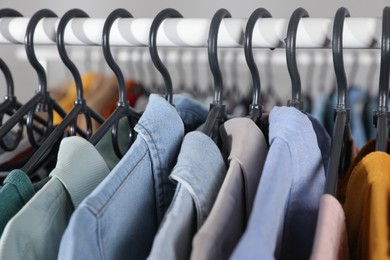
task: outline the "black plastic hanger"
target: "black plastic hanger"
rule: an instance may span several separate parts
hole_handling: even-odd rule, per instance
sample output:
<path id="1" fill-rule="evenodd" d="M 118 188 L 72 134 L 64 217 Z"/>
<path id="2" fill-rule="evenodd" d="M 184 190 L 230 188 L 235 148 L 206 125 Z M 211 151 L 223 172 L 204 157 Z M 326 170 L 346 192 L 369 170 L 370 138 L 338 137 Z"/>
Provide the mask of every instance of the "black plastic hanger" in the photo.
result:
<path id="1" fill-rule="evenodd" d="M 80 114 L 84 114 L 86 121 L 87 130 L 87 134 L 86 138 L 89 138 L 92 134 L 92 118 L 96 120 L 100 124 L 104 124 L 104 118 L 98 113 L 88 107 L 84 99 L 84 95 L 82 82 L 80 74 L 76 66 L 70 59 L 67 53 L 64 40 L 66 27 L 70 20 L 74 18 L 88 18 L 89 16 L 83 11 L 79 9 L 71 9 L 63 15 L 63 16 L 60 20 L 57 30 L 56 39 L 58 52 L 63 62 L 69 70 L 74 78 L 76 89 L 76 96 L 75 105 L 67 117 L 69 122 L 73 120 L 70 129 L 70 135 L 76 135 L 77 118 Z M 62 128 L 66 129 L 68 124 L 64 118 L 63 122 L 56 128 Z M 71 112 L 74 110 L 78 112 Z M 70 116 L 72 114 L 74 118 Z M 55 130 L 59 132 L 61 130 Z"/>
<path id="2" fill-rule="evenodd" d="M 50 151 L 53 146 L 66 130 L 70 125 L 70 135 L 76 135 L 76 129 L 77 119 L 79 115 L 83 114 L 86 120 L 87 130 L 86 137 L 89 138 L 92 134 L 92 126 L 91 117 L 100 123 L 104 123 L 104 118 L 100 115 L 92 110 L 88 107 L 84 98 L 82 83 L 80 74 L 77 68 L 69 58 L 66 51 L 64 39 L 65 29 L 70 20 L 76 17 L 89 17 L 86 13 L 78 9 L 71 9 L 62 16 L 57 29 L 56 40 L 57 47 L 61 58 L 63 62 L 71 72 L 74 78 L 76 87 L 76 98 L 74 106 L 62 121 L 52 132 L 46 139 L 25 165 L 22 170 L 27 173 L 32 171 Z"/>
<path id="3" fill-rule="evenodd" d="M 7 92 L 3 102 L 0 105 L 0 126 L 2 126 L 5 114 L 11 116 L 16 113 L 19 108 L 23 106 L 17 99 L 14 93 L 14 84 L 13 80 L 12 75 L 8 67 L 4 61 L 0 59 L 0 69 L 3 73 L 5 77 L 7 86 Z M 22 138 L 24 125 L 26 124 L 26 119 L 22 118 L 18 123 L 18 128 L 16 132 L 14 132 L 13 141 L 7 140 L 7 142 L 4 141 L 4 138 L 0 138 L 0 145 L 3 150 L 7 151 L 11 151 L 15 149 L 19 144 Z M 0 9 L 0 18 L 7 17 L 23 17 L 18 11 L 11 9 L 6 8 L 4 9 Z M 38 115 L 34 114 L 34 119 L 38 121 L 40 124 L 45 125 L 46 123 L 44 119 Z M 41 135 L 44 133 L 43 129 L 33 124 L 33 128 L 35 132 Z"/>
<path id="4" fill-rule="evenodd" d="M 378 102 L 378 106 L 377 111 L 374 111 L 374 123 L 377 128 L 376 147 L 376 151 L 387 152 L 387 140 L 389 136 L 389 115 L 388 106 L 389 84 L 390 62 L 390 7 L 386 6 L 383 10 L 382 27 L 381 58 L 379 88 Z"/>
<path id="5" fill-rule="evenodd" d="M 4 102 L 0 104 L 0 127 L 2 124 L 5 113 L 10 116 L 14 114 L 16 110 L 20 108 L 23 105 L 19 102 L 14 94 L 14 83 L 11 72 L 5 62 L 0 58 L 0 68 L 4 75 L 6 81 L 7 87 L 7 92 L 4 98 Z M 22 138 L 24 122 L 23 120 L 19 122 L 18 130 L 16 131 L 15 140 L 10 144 L 6 143 L 3 138 L 0 138 L 0 146 L 6 151 L 11 151 L 15 149 L 19 144 Z M 0 18 L 7 17 L 22 17 L 22 14 L 15 10 L 11 9 L 0 9 Z"/>
<path id="6" fill-rule="evenodd" d="M 35 55 L 33 39 L 36 26 L 41 19 L 48 17 L 57 17 L 55 13 L 47 9 L 42 9 L 35 13 L 30 20 L 27 27 L 25 39 L 25 45 L 27 57 L 30 63 L 36 71 L 39 79 L 39 88 L 36 94 L 24 105 L 17 110 L 12 117 L 7 120 L 0 129 L 0 138 L 2 138 L 17 124 L 27 115 L 27 133 L 29 141 L 33 147 L 38 147 L 51 132 L 53 128 L 53 108 L 63 119 L 66 115 L 65 111 L 59 106 L 57 102 L 52 99 L 47 89 L 47 81 L 45 71 Z M 43 133 L 40 141 L 35 140 L 34 131 L 35 127 L 33 122 L 34 120 L 45 125 L 46 129 Z M 36 111 L 46 111 L 48 115 L 48 119 L 42 122 L 36 114 Z M 84 135 L 84 133 L 78 128 L 78 134 Z"/>
<path id="7" fill-rule="evenodd" d="M 141 115 L 132 109 L 129 105 L 126 95 L 126 89 L 124 77 L 119 67 L 113 57 L 110 48 L 110 33 L 113 23 L 119 18 L 131 18 L 133 17 L 127 10 L 119 8 L 111 12 L 107 18 L 103 27 L 102 42 L 102 47 L 104 56 L 107 63 L 114 73 L 118 81 L 119 95 L 119 100 L 116 109 L 94 135 L 89 140 L 92 144 L 96 145 L 103 136 L 112 128 L 112 141 L 115 152 L 118 158 L 122 158 L 123 154 L 120 150 L 119 145 L 118 134 L 119 120 L 124 117 L 127 117 L 130 128 L 130 135 L 129 133 L 130 140 L 129 147 L 135 139 L 136 135 L 134 127 Z"/>
<path id="8" fill-rule="evenodd" d="M 259 72 L 253 56 L 252 44 L 253 32 L 255 26 L 257 22 L 260 18 L 272 18 L 271 14 L 264 8 L 257 8 L 251 15 L 248 20 L 245 31 L 244 40 L 244 50 L 246 61 L 251 72 L 253 85 L 253 94 L 252 103 L 249 109 L 252 120 L 256 122 L 261 119 L 262 115 L 262 108 L 260 104 L 261 94 L 261 84 Z"/>
<path id="9" fill-rule="evenodd" d="M 0 69 L 3 73 L 5 77 L 7 86 L 7 93 L 4 98 L 4 102 L 0 104 L 0 126 L 1 126 L 4 118 L 4 114 L 10 115 L 10 116 L 14 114 L 16 110 L 22 106 L 17 100 L 14 94 L 14 84 L 11 72 L 5 62 L 0 58 Z M 13 137 L 14 139 L 10 144 L 8 140 L 6 143 L 2 137 L 0 140 L 0 145 L 4 151 L 13 151 L 19 144 L 22 138 L 23 132 L 23 128 L 25 121 L 21 120 L 18 125 L 18 128 Z"/>
<path id="10" fill-rule="evenodd" d="M 254 28 L 258 20 L 262 18 L 272 18 L 271 14 L 266 9 L 262 8 L 257 8 L 251 15 L 248 20 L 245 31 L 244 38 L 244 50 L 246 61 L 251 72 L 252 78 L 253 88 L 253 92 L 252 103 L 249 108 L 249 115 L 254 122 L 258 125 L 266 139 L 268 143 L 269 128 L 268 123 L 262 120 L 262 115 L 263 109 L 260 104 L 261 100 L 261 82 L 259 72 L 256 64 L 254 58 L 252 46 L 252 40 Z"/>
<path id="11" fill-rule="evenodd" d="M 337 84 L 337 106 L 335 110 L 335 121 L 332 138 L 331 150 L 331 154 L 327 171 L 326 176 L 325 188 L 324 193 L 336 196 L 337 192 L 337 183 L 340 171 L 340 168 L 342 168 L 347 156 L 347 147 L 350 137 L 349 123 L 350 119 L 350 111 L 347 100 L 347 81 L 344 67 L 343 54 L 343 31 L 345 18 L 350 16 L 349 12 L 346 8 L 342 7 L 337 10 L 334 20 L 333 30 L 332 47 L 333 61 Z"/>
<path id="12" fill-rule="evenodd" d="M 287 65 L 291 80 L 292 84 L 292 99 L 288 101 L 288 106 L 294 107 L 302 111 L 304 108 L 304 104 L 301 98 L 301 81 L 296 60 L 296 39 L 298 27 L 301 18 L 305 17 L 309 17 L 308 13 L 305 9 L 301 8 L 297 8 L 293 13 L 289 21 L 286 40 L 286 57 Z"/>
<path id="13" fill-rule="evenodd" d="M 213 102 L 210 106 L 210 110 L 208 115 L 202 132 L 208 136 L 212 138 L 218 133 L 218 128 L 221 123 L 225 120 L 226 114 L 225 110 L 225 106 L 222 101 L 223 87 L 223 82 L 222 75 L 219 64 L 218 59 L 218 54 L 217 43 L 219 28 L 223 18 L 231 18 L 231 15 L 229 11 L 225 9 L 219 9 L 214 15 L 211 22 L 209 31 L 209 35 L 207 43 L 209 64 L 213 76 L 214 82 L 214 97 Z"/>
<path id="14" fill-rule="evenodd" d="M 3 73 L 6 80 L 7 88 L 7 92 L 5 97 L 5 101 L 11 101 L 16 100 L 16 96 L 14 94 L 14 84 L 11 72 L 5 62 L 1 59 L 0 66 L 0 68 Z M 0 9 L 0 18 L 11 17 L 23 17 L 23 15 L 14 9 L 4 8 L 5 9 Z M 9 102 L 3 102 L 0 107 L 0 112 L 4 112 L 3 104 L 6 103 L 11 103 Z"/>
<path id="15" fill-rule="evenodd" d="M 6 90 L 6 94 L 4 98 L 4 103 L 3 101 L 0 105 L 0 111 L 2 118 L 4 113 L 7 113 L 8 115 L 12 115 L 14 111 L 18 109 L 21 105 L 17 100 L 16 96 L 14 94 L 14 83 L 13 79 L 12 74 L 5 62 L 1 59 L 0 60 L 0 68 L 4 75 L 6 82 L 7 87 Z M 22 13 L 21 15 L 18 11 L 11 9 L 0 9 L 0 18 L 9 17 L 22 17 Z M 2 119 L 0 123 L 1 125 L 2 121 Z"/>
<path id="16" fill-rule="evenodd" d="M 165 86 L 165 97 L 171 105 L 172 104 L 173 92 L 172 82 L 171 77 L 167 69 L 161 60 L 158 54 L 157 45 L 157 36 L 158 30 L 161 24 L 165 19 L 170 18 L 184 18 L 177 10 L 171 8 L 167 8 L 158 13 L 154 19 L 151 26 L 149 36 L 149 50 L 152 61 L 154 65 L 161 74 L 164 80 Z"/>
<path id="17" fill-rule="evenodd" d="M 13 79 L 12 74 L 5 62 L 0 58 L 0 69 L 3 73 L 5 78 L 7 87 L 6 90 L 6 94 L 3 101 L 0 105 L 0 127 L 3 123 L 4 115 L 12 116 L 22 105 L 17 99 L 17 98 L 14 94 L 14 83 Z M 22 138 L 24 123 L 25 125 L 25 120 L 21 120 L 18 124 L 18 128 L 15 134 L 14 139 L 12 143 L 6 142 L 0 137 L 0 145 L 4 151 L 11 151 L 15 149 L 19 144 Z M 0 18 L 7 17 L 23 17 L 18 11 L 11 9 L 6 8 L 4 9 L 0 9 Z"/>

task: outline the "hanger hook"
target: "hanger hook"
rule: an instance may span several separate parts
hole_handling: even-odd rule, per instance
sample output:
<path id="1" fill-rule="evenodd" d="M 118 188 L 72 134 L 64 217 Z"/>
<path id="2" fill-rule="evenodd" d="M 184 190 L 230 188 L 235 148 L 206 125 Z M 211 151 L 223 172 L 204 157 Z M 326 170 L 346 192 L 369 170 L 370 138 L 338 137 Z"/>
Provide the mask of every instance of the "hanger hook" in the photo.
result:
<path id="1" fill-rule="evenodd" d="M 5 62 L 0 57 L 0 69 L 3 73 L 6 80 L 7 88 L 7 93 L 2 104 L 7 106 L 5 108 L 0 110 L 0 126 L 4 125 L 3 124 L 4 114 L 11 112 L 12 116 L 12 112 L 17 110 L 19 106 L 16 96 L 14 96 L 14 83 L 11 71 Z M 23 136 L 23 131 L 24 125 L 23 120 L 19 121 L 17 130 L 15 132 L 15 138 L 11 141 L 5 142 L 3 138 L 0 138 L 0 147 L 5 151 L 12 151 L 16 149 L 20 142 Z M 2 15 L 2 10 L 0 10 L 0 18 Z"/>
<path id="2" fill-rule="evenodd" d="M 5 63 L 3 59 L 0 58 L 0 69 L 3 73 L 6 80 L 7 88 L 7 95 L 6 93 L 5 99 L 8 99 L 13 100 L 16 98 L 14 94 L 14 83 L 11 71 L 10 70 L 6 63 Z"/>
<path id="3" fill-rule="evenodd" d="M 217 11 L 214 15 L 211 22 L 210 26 L 208 39 L 207 44 L 208 52 L 208 56 L 210 68 L 213 76 L 214 82 L 214 97 L 213 104 L 216 105 L 222 104 L 223 84 L 222 74 L 220 68 L 218 60 L 218 53 L 217 44 L 219 28 L 223 18 L 231 18 L 232 16 L 228 10 L 222 8 Z"/>
<path id="4" fill-rule="evenodd" d="M 126 10 L 122 8 L 118 8 L 111 12 L 107 18 L 104 25 L 103 29 L 102 42 L 102 47 L 105 60 L 108 65 L 112 70 L 117 78 L 119 91 L 119 105 L 123 105 L 127 102 L 126 95 L 126 90 L 124 77 L 122 72 L 120 68 L 113 58 L 112 53 L 110 47 L 110 34 L 113 23 L 119 18 L 132 18 L 133 16 Z"/>
<path id="5" fill-rule="evenodd" d="M 0 68 L 4 74 L 6 80 L 7 88 L 7 93 L 6 98 L 13 99 L 14 99 L 14 83 L 11 72 L 10 71 L 8 67 L 2 59 L 0 63 Z M 23 15 L 14 9 L 4 8 L 5 9 L 0 9 L 0 18 L 11 17 L 23 17 Z"/>
<path id="6" fill-rule="evenodd" d="M 3 73 L 6 81 L 7 89 L 6 97 L 4 98 L 10 102 L 6 109 L 13 109 L 11 110 L 17 109 L 18 105 L 17 99 L 14 94 L 14 83 L 11 71 L 7 65 L 4 60 L 0 59 L 0 69 Z M 11 143 L 5 142 L 3 138 L 0 138 L 0 145 L 3 150 L 8 151 L 12 151 L 16 149 L 20 142 L 23 136 L 23 131 L 24 125 L 21 120 L 18 124 L 19 126 L 15 134 L 15 139 Z M 22 14 L 15 10 L 7 8 L 3 9 L 0 9 L 0 18 L 11 17 L 22 17 Z M 3 120 L 6 110 L 0 112 L 0 127 L 3 123 Z M 4 104 L 6 103 L 1 103 Z"/>
<path id="7" fill-rule="evenodd" d="M 309 17 L 308 12 L 303 8 L 297 8 L 293 13 L 289 21 L 286 40 L 286 57 L 287 65 L 291 80 L 292 84 L 292 100 L 289 99 L 288 106 L 293 106 L 300 110 L 303 110 L 303 101 L 299 98 L 301 98 L 301 81 L 296 60 L 296 42 L 298 27 L 301 18 Z"/>
<path id="8" fill-rule="evenodd" d="M 380 68 L 379 91 L 379 99 L 378 110 L 383 110 L 388 111 L 388 101 L 389 83 L 390 61 L 389 63 L 390 57 L 390 7 L 386 6 L 383 10 L 382 32 L 381 47 L 381 63 Z"/>
<path id="9" fill-rule="evenodd" d="M 342 109 L 342 110 L 346 109 L 348 104 L 347 101 L 347 82 L 346 75 L 344 67 L 343 52 L 343 32 L 345 17 L 351 17 L 349 12 L 346 8 L 342 7 L 337 10 L 334 20 L 333 28 L 332 47 L 333 61 L 335 73 L 336 74 L 338 98 L 337 109 Z"/>
<path id="10" fill-rule="evenodd" d="M 383 10 L 382 23 L 381 54 L 381 59 L 379 81 L 378 108 L 374 113 L 374 123 L 377 129 L 376 146 L 376 151 L 380 151 L 387 152 L 389 132 L 389 124 L 388 97 L 389 90 L 390 56 L 390 7 L 386 6 Z"/>
<path id="11" fill-rule="evenodd" d="M 262 18 L 272 18 L 271 14 L 266 9 L 262 8 L 257 8 L 251 15 L 248 20 L 245 31 L 244 40 L 244 50 L 246 61 L 251 72 L 253 85 L 253 96 L 252 103 L 250 107 L 250 113 L 253 114 L 255 110 L 259 112 L 259 116 L 260 118 L 262 113 L 260 105 L 261 84 L 259 72 L 256 64 L 254 58 L 252 46 L 252 41 L 254 28 L 258 20 Z"/>
<path id="12" fill-rule="evenodd" d="M 154 19 L 151 26 L 149 36 L 149 50 L 151 58 L 155 66 L 163 77 L 165 84 L 166 92 L 165 97 L 172 105 L 173 90 L 171 77 L 168 71 L 165 66 L 162 62 L 158 54 L 157 45 L 157 36 L 158 30 L 163 21 L 168 18 L 184 18 L 177 10 L 171 8 L 167 8 L 158 13 Z"/>
<path id="13" fill-rule="evenodd" d="M 25 46 L 27 57 L 29 61 L 32 66 L 36 71 L 38 75 L 39 83 L 39 91 L 44 94 L 47 90 L 47 82 L 46 73 L 44 69 L 38 60 L 35 54 L 34 45 L 34 35 L 36 27 L 39 21 L 44 18 L 54 17 L 58 17 L 54 12 L 48 9 L 43 9 L 36 12 L 31 18 L 29 22 L 26 30 L 25 41 Z"/>
<path id="14" fill-rule="evenodd" d="M 61 18 L 58 25 L 56 37 L 56 41 L 59 54 L 63 62 L 72 74 L 74 79 L 77 93 L 77 102 L 83 101 L 84 99 L 83 89 L 81 77 L 79 71 L 75 65 L 70 59 L 66 51 L 64 38 L 65 36 L 65 31 L 66 27 L 70 20 L 77 17 L 80 18 L 88 18 L 89 16 L 83 11 L 79 9 L 71 9 L 64 14 Z"/>

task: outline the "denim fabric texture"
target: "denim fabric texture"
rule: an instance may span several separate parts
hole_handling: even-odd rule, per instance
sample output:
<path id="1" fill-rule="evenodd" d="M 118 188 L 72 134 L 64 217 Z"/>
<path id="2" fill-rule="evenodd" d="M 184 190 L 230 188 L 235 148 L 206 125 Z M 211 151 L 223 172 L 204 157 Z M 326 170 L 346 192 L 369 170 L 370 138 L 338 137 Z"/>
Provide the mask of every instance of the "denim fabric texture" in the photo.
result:
<path id="1" fill-rule="evenodd" d="M 196 128 L 206 120 L 208 112 L 207 108 L 203 104 L 188 96 L 180 94 L 174 94 L 173 97 L 173 104 L 183 121 L 185 127 L 185 131 L 188 132 L 195 130 Z M 96 148 L 105 160 L 110 170 L 112 170 L 121 159 L 117 157 L 113 148 L 112 141 L 111 131 L 108 131 L 98 143 L 96 146 Z M 128 140 L 129 124 L 127 118 L 122 118 L 119 123 L 119 146 L 121 151 L 125 151 L 128 147 Z"/>
<path id="2" fill-rule="evenodd" d="M 176 109 L 160 96 L 152 94 L 149 99 L 149 103 L 146 109 L 135 128 L 138 134 L 137 139 L 122 159 L 115 167 L 108 176 L 81 204 L 74 213 L 62 239 L 60 248 L 59 259 L 145 259 L 149 254 L 155 235 L 165 213 L 171 202 L 176 186 L 168 177 L 176 162 L 184 134 L 184 122 L 192 121 L 194 117 L 188 116 L 193 114 L 191 102 L 182 102 L 183 106 L 177 105 Z M 178 107 L 183 107 L 182 119 L 177 111 Z"/>
<path id="3" fill-rule="evenodd" d="M 198 229 L 202 226 L 210 212 L 227 171 L 221 154 L 215 143 L 207 136 L 201 132 L 196 131 L 185 135 L 178 159 L 178 161 L 169 178 L 178 183 L 174 198 L 166 214 L 153 243 L 152 249 L 148 259 L 188 259 L 190 255 L 192 239 Z"/>
<path id="4" fill-rule="evenodd" d="M 173 97 L 173 105 L 175 106 L 176 110 L 180 116 L 183 121 L 185 129 L 185 133 L 187 133 L 196 130 L 200 125 L 204 123 L 207 117 L 208 113 L 208 109 L 205 105 L 194 99 L 189 96 L 181 94 L 174 94 Z"/>
<path id="5" fill-rule="evenodd" d="M 321 153 L 317 143 L 317 138 L 309 118 L 303 113 L 292 107 L 274 107 L 271 111 L 269 117 L 269 134 L 270 148 L 266 160 L 252 211 L 247 228 L 232 255 L 232 259 L 309 259 L 315 232 L 319 203 L 324 188 L 325 176 Z"/>

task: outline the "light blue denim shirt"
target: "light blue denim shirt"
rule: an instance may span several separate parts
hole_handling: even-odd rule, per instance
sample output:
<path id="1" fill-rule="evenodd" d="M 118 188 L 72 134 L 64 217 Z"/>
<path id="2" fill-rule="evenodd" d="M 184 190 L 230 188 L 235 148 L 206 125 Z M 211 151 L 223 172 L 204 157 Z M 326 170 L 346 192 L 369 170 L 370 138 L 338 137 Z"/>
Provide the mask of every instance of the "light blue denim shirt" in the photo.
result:
<path id="1" fill-rule="evenodd" d="M 178 161 L 170 176 L 171 179 L 178 183 L 176 189 L 175 195 L 171 204 L 165 216 L 158 232 L 154 240 L 149 259 L 189 259 L 191 248 L 192 238 L 205 221 L 213 205 L 226 173 L 226 168 L 221 154 L 215 143 L 207 136 L 201 132 L 196 131 L 190 133 L 185 136 L 178 159 Z"/>
<path id="2" fill-rule="evenodd" d="M 208 114 L 208 108 L 203 104 L 187 95 L 179 94 L 174 94 L 173 97 L 173 103 L 178 113 L 183 121 L 186 133 L 196 130 L 199 126 L 205 122 Z"/>
<path id="3" fill-rule="evenodd" d="M 186 95 L 179 94 L 175 94 L 173 97 L 173 104 L 183 121 L 186 132 L 193 131 L 207 119 L 208 110 L 203 104 L 196 100 Z M 112 141 L 111 131 L 108 131 L 97 144 L 96 148 L 105 160 L 111 171 L 120 160 L 115 153 L 113 148 Z M 119 123 L 119 146 L 121 151 L 125 151 L 128 147 L 128 138 L 127 134 L 123 134 L 129 132 L 129 125 L 126 118 L 122 118 Z"/>
<path id="4" fill-rule="evenodd" d="M 269 135 L 270 147 L 263 170 L 252 211 L 247 228 L 244 234 L 232 255 L 231 259 L 309 259 L 314 237 L 320 197 L 323 192 L 325 179 L 324 169 L 320 150 L 317 143 L 317 138 L 309 118 L 303 113 L 292 107 L 274 107 L 271 111 L 269 117 Z"/>
<path id="5" fill-rule="evenodd" d="M 62 239 L 58 259 L 144 259 L 148 255 L 158 228 L 175 192 L 175 184 L 169 180 L 168 176 L 175 164 L 182 140 L 184 136 L 184 122 L 192 121 L 192 117 L 184 111 L 191 111 L 192 103 L 190 99 L 179 106 L 174 107 L 160 96 L 152 94 L 147 107 L 135 128 L 138 134 L 137 139 L 122 159 L 115 167 L 104 181 L 81 203 L 72 216 L 68 227 Z M 184 118 L 180 117 L 176 109 L 180 111 Z"/>

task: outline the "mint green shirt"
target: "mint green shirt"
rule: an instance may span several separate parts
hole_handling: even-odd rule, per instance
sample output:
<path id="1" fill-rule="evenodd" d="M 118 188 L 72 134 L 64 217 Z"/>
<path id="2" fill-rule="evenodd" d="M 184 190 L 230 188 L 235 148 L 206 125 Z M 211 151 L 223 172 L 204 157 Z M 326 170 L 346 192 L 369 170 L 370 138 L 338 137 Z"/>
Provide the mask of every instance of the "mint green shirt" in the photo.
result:
<path id="1" fill-rule="evenodd" d="M 121 159 L 116 156 L 112 143 L 112 138 L 111 131 L 108 131 L 96 145 L 96 148 L 102 156 L 106 162 L 107 166 L 111 171 Z M 127 118 L 124 118 L 119 121 L 118 134 L 119 132 L 119 140 L 118 144 L 121 151 L 127 151 L 128 149 L 128 145 L 129 141 L 128 134 L 130 130 L 129 124 L 128 123 Z"/>
<path id="2" fill-rule="evenodd" d="M 61 239 L 65 229 L 74 210 L 87 195 L 107 176 L 110 171 L 104 159 L 94 146 L 84 139 L 76 136 L 63 139 L 60 145 L 57 164 L 54 170 L 50 174 L 51 178 L 43 188 L 10 220 L 6 226 L 0 241 L 0 259 L 5 260 L 10 259 L 56 259 Z"/>
<path id="3" fill-rule="evenodd" d="M 6 225 L 12 217 L 16 215 L 31 198 L 48 182 L 50 178 L 46 178 L 37 183 L 33 184 L 26 173 L 18 169 L 10 172 L 6 179 L 4 181 L 3 186 L 0 191 L 0 238 Z M 112 146 L 111 131 L 108 131 L 98 143 L 96 146 L 96 150 L 101 154 L 110 170 L 112 170 L 119 161 L 121 159 L 116 156 Z M 119 146 L 122 151 L 126 150 L 127 146 L 127 136 L 123 133 L 128 133 L 129 128 L 127 120 L 121 120 L 119 124 Z"/>
<path id="4" fill-rule="evenodd" d="M 42 180 L 37 183 L 33 184 L 27 175 L 27 174 L 20 170 L 12 170 L 8 175 L 4 181 L 3 186 L 0 191 L 0 238 L 7 223 L 35 194 L 38 191 L 46 184 L 49 178 Z"/>

